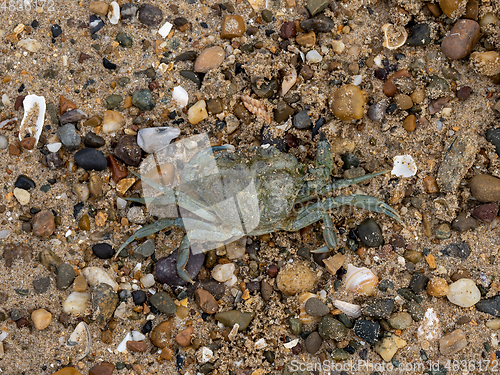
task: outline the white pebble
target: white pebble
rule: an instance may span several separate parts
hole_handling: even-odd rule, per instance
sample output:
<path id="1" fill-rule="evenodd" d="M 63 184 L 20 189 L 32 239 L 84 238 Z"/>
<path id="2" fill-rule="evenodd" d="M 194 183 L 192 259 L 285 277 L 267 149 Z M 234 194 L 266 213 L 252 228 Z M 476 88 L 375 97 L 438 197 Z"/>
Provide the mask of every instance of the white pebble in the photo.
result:
<path id="1" fill-rule="evenodd" d="M 17 43 L 17 46 L 25 49 L 30 52 L 36 52 L 40 49 L 41 45 L 37 40 L 29 38 L 21 40 Z"/>
<path id="2" fill-rule="evenodd" d="M 23 189 L 19 188 L 15 188 L 14 191 L 14 195 L 18 201 L 21 205 L 25 205 L 29 203 L 30 199 L 30 193 L 27 191 Z"/>
<path id="3" fill-rule="evenodd" d="M 3 239 L 8 237 L 10 233 L 10 231 L 6 229 L 7 230 L 0 230 L 0 239 Z"/>
<path id="4" fill-rule="evenodd" d="M 118 23 L 120 19 L 120 9 L 119 5 L 116 1 L 112 1 L 114 2 L 111 2 L 110 7 L 108 14 L 108 18 L 111 24 L 118 24 Z"/>
<path id="5" fill-rule="evenodd" d="M 63 311 L 68 314 L 81 314 L 85 312 L 88 303 L 90 299 L 90 293 L 72 292 L 68 297 L 62 304 Z"/>
<path id="6" fill-rule="evenodd" d="M 322 56 L 315 50 L 310 50 L 306 55 L 306 59 L 308 63 L 317 63 L 322 61 Z"/>
<path id="7" fill-rule="evenodd" d="M 11 102 L 7 94 L 3 94 L 1 100 L 2 100 L 2 104 L 4 104 L 6 106 L 10 105 Z"/>
<path id="8" fill-rule="evenodd" d="M 138 331 L 132 331 L 131 336 L 134 342 L 135 341 L 141 341 L 146 339 L 146 336 L 140 332 Z"/>
<path id="9" fill-rule="evenodd" d="M 212 277 L 216 280 L 220 282 L 225 282 L 229 280 L 233 277 L 235 269 L 235 267 L 234 263 L 228 263 L 226 264 L 219 264 L 214 267 L 212 271 Z"/>
<path id="10" fill-rule="evenodd" d="M 210 349 L 206 347 L 203 347 L 199 349 L 196 355 L 199 363 L 206 363 L 210 361 L 213 357 L 213 351 Z"/>
<path id="11" fill-rule="evenodd" d="M 131 334 L 129 333 L 128 332 L 122 341 L 118 346 L 116 350 L 121 353 L 125 352 L 127 350 L 126 345 L 127 342 L 132 340 Z"/>
<path id="12" fill-rule="evenodd" d="M 355 75 L 353 78 L 353 84 L 357 86 L 360 84 L 361 84 L 362 80 L 362 75 Z"/>
<path id="13" fill-rule="evenodd" d="M 47 149 L 51 152 L 53 153 L 58 152 L 62 145 L 60 142 L 54 142 L 56 143 L 51 143 L 46 145 Z"/>
<path id="14" fill-rule="evenodd" d="M 453 283 L 449 285 L 449 292 L 447 296 L 448 300 L 452 303 L 459 306 L 464 307 L 470 307 L 480 301 L 481 295 L 479 290 L 473 280 L 465 278 L 464 279 L 460 279 Z"/>
<path id="15" fill-rule="evenodd" d="M 140 278 L 141 283 L 143 284 L 144 288 L 148 288 L 153 286 L 155 283 L 154 277 L 152 274 L 148 274 Z"/>
<path id="16" fill-rule="evenodd" d="M 173 88 L 172 99 L 182 108 L 188 105 L 188 94 L 184 88 L 180 86 L 177 86 Z"/>
<path id="17" fill-rule="evenodd" d="M 118 197 L 117 198 L 117 207 L 119 210 L 124 209 L 126 208 L 127 202 L 125 199 Z"/>
<path id="18" fill-rule="evenodd" d="M 267 344 L 264 338 L 260 338 L 262 339 L 257 340 L 254 345 L 254 348 L 257 350 L 265 348 L 267 345 Z"/>
<path id="19" fill-rule="evenodd" d="M 173 26 L 170 22 L 167 21 L 162 25 L 158 31 L 159 34 L 164 38 L 166 38 L 169 34 Z"/>
<path id="20" fill-rule="evenodd" d="M 413 159 L 410 155 L 400 155 L 393 158 L 394 166 L 391 173 L 396 176 L 409 177 L 413 176 L 417 173 L 417 169 L 416 164 Z"/>
<path id="21" fill-rule="evenodd" d="M 8 146 L 8 140 L 5 136 L 1 135 L 0 136 L 0 149 L 6 149 Z"/>

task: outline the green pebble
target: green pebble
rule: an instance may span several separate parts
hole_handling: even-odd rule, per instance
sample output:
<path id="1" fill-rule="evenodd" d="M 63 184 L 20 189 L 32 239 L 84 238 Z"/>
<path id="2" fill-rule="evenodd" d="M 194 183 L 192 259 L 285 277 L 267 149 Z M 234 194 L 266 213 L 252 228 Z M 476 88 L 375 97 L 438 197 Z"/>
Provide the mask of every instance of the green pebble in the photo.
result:
<path id="1" fill-rule="evenodd" d="M 128 77 L 121 77 L 118 79 L 118 83 L 121 87 L 125 87 L 129 82 L 130 84 L 130 78 Z"/>
<path id="2" fill-rule="evenodd" d="M 300 335 L 301 331 L 302 333 L 302 330 L 303 322 L 296 318 L 291 318 L 289 319 L 289 323 L 290 331 L 295 335 Z"/>
<path id="3" fill-rule="evenodd" d="M 331 339 L 337 341 L 342 341 L 346 337 L 348 333 L 348 329 L 338 320 L 330 316 L 323 316 L 319 324 L 318 328 L 318 332 L 323 339 Z"/>
<path id="4" fill-rule="evenodd" d="M 334 359 L 336 361 L 343 361 L 348 359 L 349 358 L 349 354 L 343 349 L 339 348 L 336 348 L 332 353 L 332 359 Z"/>
<path id="5" fill-rule="evenodd" d="M 407 312 L 398 312 L 393 314 L 392 314 L 388 321 L 391 327 L 395 329 L 403 330 L 410 326 L 412 322 L 412 318 L 410 314 Z"/>
<path id="6" fill-rule="evenodd" d="M 451 235 L 451 230 L 449 225 L 445 223 L 443 223 L 436 228 L 436 232 L 435 234 L 437 239 L 448 239 Z"/>
<path id="7" fill-rule="evenodd" d="M 250 312 L 243 312 L 236 310 L 227 311 L 215 314 L 215 319 L 217 320 L 226 326 L 232 328 L 237 322 L 239 325 L 239 331 L 242 331 L 247 328 L 253 318 L 254 318 L 255 314 L 254 312 L 248 313 Z"/>
<path id="8" fill-rule="evenodd" d="M 132 101 L 133 105 L 141 110 L 145 111 L 148 110 L 152 110 L 155 106 L 155 102 L 152 94 L 149 89 L 144 89 L 142 90 L 137 90 L 133 95 Z"/>
<path id="9" fill-rule="evenodd" d="M 44 185 L 40 187 L 40 189 L 41 191 L 46 193 L 47 192 L 50 190 L 50 185 L 48 184 L 46 185 Z"/>
<path id="10" fill-rule="evenodd" d="M 267 23 L 271 22 L 273 18 L 273 13 L 270 11 L 266 9 L 261 12 L 262 19 Z"/>
<path id="11" fill-rule="evenodd" d="M 123 98 L 121 95 L 113 94 L 111 95 L 109 95 L 106 99 L 106 107 L 108 110 L 112 110 L 120 105 L 123 100 Z"/>
<path id="12" fill-rule="evenodd" d="M 307 8 L 311 14 L 313 16 L 314 16 L 324 10 L 328 5 L 329 1 L 327 0 L 308 0 L 307 3 Z"/>
<path id="13" fill-rule="evenodd" d="M 149 302 L 158 310 L 163 313 L 168 315 L 172 315 L 176 313 L 177 308 L 174 302 L 168 293 L 164 292 L 158 292 L 149 298 Z"/>
<path id="14" fill-rule="evenodd" d="M 128 48 L 132 46 L 133 42 L 132 38 L 130 37 L 126 34 L 122 32 L 119 32 L 116 37 L 116 41 L 119 42 L 122 47 Z"/>
<path id="15" fill-rule="evenodd" d="M 347 317 L 344 313 L 342 313 L 338 315 L 338 320 L 347 328 L 351 329 L 354 325 L 353 321 Z"/>

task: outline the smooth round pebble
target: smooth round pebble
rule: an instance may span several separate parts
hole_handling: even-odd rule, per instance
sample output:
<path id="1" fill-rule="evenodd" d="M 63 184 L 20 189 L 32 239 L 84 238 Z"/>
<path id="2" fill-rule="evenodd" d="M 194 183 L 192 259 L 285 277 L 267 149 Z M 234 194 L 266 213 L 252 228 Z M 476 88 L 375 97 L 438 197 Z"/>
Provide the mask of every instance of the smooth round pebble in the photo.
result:
<path id="1" fill-rule="evenodd" d="M 277 285 L 280 291 L 288 295 L 293 295 L 305 292 L 310 292 L 315 287 L 316 279 L 315 275 L 308 263 L 300 262 L 293 262 L 295 263 L 290 263 L 283 267 L 278 274 L 277 279 Z"/>
<path id="2" fill-rule="evenodd" d="M 205 73 L 220 66 L 224 62 L 225 58 L 225 53 L 223 48 L 219 46 L 215 46 L 206 49 L 200 53 L 196 60 L 194 64 L 194 72 Z"/>
<path id="3" fill-rule="evenodd" d="M 103 259 L 110 259 L 114 254 L 115 253 L 111 245 L 110 245 L 106 243 L 101 243 L 93 246 L 92 249 L 93 252 L 98 258 Z"/>
<path id="4" fill-rule="evenodd" d="M 388 321 L 392 328 L 402 330 L 406 328 L 411 324 L 413 320 L 411 316 L 408 312 L 399 312 L 392 314 Z"/>
<path id="5" fill-rule="evenodd" d="M 481 297 L 481 293 L 476 285 L 472 279 L 463 278 L 449 285 L 449 291 L 447 297 L 450 302 L 456 305 L 463 307 L 470 307 L 474 305 L 479 301 Z"/>
<path id="6" fill-rule="evenodd" d="M 41 330 L 47 328 L 50 323 L 52 319 L 52 314 L 46 310 L 44 309 L 37 309 L 31 314 L 31 318 L 36 329 Z"/>
<path id="7" fill-rule="evenodd" d="M 309 63 L 318 63 L 322 61 L 322 56 L 315 50 L 310 50 L 306 55 L 306 61 Z"/>
<path id="8" fill-rule="evenodd" d="M 361 119 L 364 114 L 364 109 L 367 98 L 366 93 L 356 86 L 351 84 L 347 84 L 335 91 L 331 97 L 330 106 L 335 116 L 341 120 L 348 121 L 355 119 Z"/>

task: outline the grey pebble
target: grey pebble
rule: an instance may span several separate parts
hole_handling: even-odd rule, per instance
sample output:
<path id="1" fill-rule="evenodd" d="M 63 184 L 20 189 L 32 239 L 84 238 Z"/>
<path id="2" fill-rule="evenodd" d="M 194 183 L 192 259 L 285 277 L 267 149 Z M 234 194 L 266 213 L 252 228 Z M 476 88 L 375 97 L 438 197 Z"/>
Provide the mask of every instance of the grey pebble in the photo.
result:
<path id="1" fill-rule="evenodd" d="M 75 126 L 71 122 L 57 129 L 57 135 L 63 144 L 67 149 L 71 151 L 77 149 L 81 142 L 81 137 L 77 134 Z"/>
<path id="2" fill-rule="evenodd" d="M 73 267 L 71 265 L 67 263 L 63 263 L 58 267 L 57 276 L 57 280 L 56 285 L 58 290 L 64 290 L 68 288 L 73 282 L 75 278 L 75 271 Z"/>

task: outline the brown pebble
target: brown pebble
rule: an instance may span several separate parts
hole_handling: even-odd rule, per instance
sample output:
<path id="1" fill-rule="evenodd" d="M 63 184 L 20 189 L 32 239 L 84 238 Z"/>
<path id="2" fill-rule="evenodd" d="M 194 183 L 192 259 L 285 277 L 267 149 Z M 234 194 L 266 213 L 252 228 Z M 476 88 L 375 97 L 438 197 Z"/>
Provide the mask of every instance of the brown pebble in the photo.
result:
<path id="1" fill-rule="evenodd" d="M 34 235 L 39 237 L 46 238 L 53 234 L 55 228 L 55 224 L 54 215 L 51 210 L 42 210 L 35 215 L 32 221 L 32 231 Z"/>
<path id="2" fill-rule="evenodd" d="M 416 118 L 414 115 L 410 115 L 406 117 L 403 122 L 403 127 L 406 131 L 411 132 L 415 131 L 416 127 Z"/>
<path id="3" fill-rule="evenodd" d="M 181 347 L 186 347 L 190 345 L 192 336 L 194 333 L 194 328 L 191 326 L 186 328 L 181 331 L 176 335 L 175 340 Z"/>
<path id="4" fill-rule="evenodd" d="M 16 324 L 17 328 L 29 327 L 30 325 L 26 318 L 23 317 L 16 321 Z"/>
<path id="5" fill-rule="evenodd" d="M 33 150 L 34 147 L 36 142 L 36 138 L 34 137 L 25 137 L 19 143 L 20 146 L 25 149 L 29 150 Z"/>
<path id="6" fill-rule="evenodd" d="M 439 297 L 443 297 L 447 295 L 449 291 L 449 287 L 445 279 L 440 277 L 434 277 L 428 282 L 427 287 L 427 292 L 432 296 Z"/>
<path id="7" fill-rule="evenodd" d="M 173 358 L 174 354 L 174 353 L 172 350 L 172 349 L 166 347 L 164 348 L 163 348 L 160 354 L 160 356 L 162 359 L 169 360 Z"/>
<path id="8" fill-rule="evenodd" d="M 159 324 L 152 330 L 150 338 L 152 344 L 159 348 L 165 348 L 168 344 L 171 338 L 172 328 L 173 322 L 171 318 Z"/>
<path id="9" fill-rule="evenodd" d="M 451 275 L 450 279 L 454 282 L 461 279 L 467 278 L 467 280 L 471 276 L 469 271 L 467 270 L 458 270 Z"/>
<path id="10" fill-rule="evenodd" d="M 395 73 L 389 77 L 386 81 L 383 86 L 383 91 L 386 96 L 390 97 L 394 97 L 398 90 L 394 82 L 395 79 L 406 77 L 411 77 L 407 70 L 403 69 Z"/>
<path id="11" fill-rule="evenodd" d="M 108 5 L 106 2 L 100 1 L 94 1 L 89 4 L 89 11 L 90 13 L 94 13 L 98 15 L 103 17 L 107 15 L 108 9 Z"/>
<path id="12" fill-rule="evenodd" d="M 406 110 L 410 109 L 413 105 L 413 103 L 411 98 L 409 95 L 401 94 L 396 94 L 394 98 L 394 100 L 399 109 Z"/>
<path id="13" fill-rule="evenodd" d="M 81 52 L 79 56 L 78 61 L 80 63 L 82 63 L 87 60 L 92 58 L 94 57 L 90 55 L 85 53 Z"/>
<path id="14" fill-rule="evenodd" d="M 118 183 L 119 181 L 127 176 L 127 168 L 116 160 L 113 155 L 109 155 L 106 157 L 108 166 L 111 170 L 112 178 L 115 183 Z"/>
<path id="15" fill-rule="evenodd" d="M 195 291 L 195 298 L 196 302 L 198 305 L 205 313 L 210 314 L 215 314 L 218 310 L 218 304 L 217 302 L 211 293 L 203 289 L 200 288 Z"/>
<path id="16" fill-rule="evenodd" d="M 296 43 L 302 46 L 311 47 L 315 45 L 316 41 L 316 35 L 314 31 L 310 31 L 310 32 L 303 34 L 297 35 L 296 37 Z"/>
<path id="17" fill-rule="evenodd" d="M 21 107 L 23 106 L 23 102 L 25 97 L 24 95 L 21 95 L 17 97 L 15 101 L 14 108 L 16 111 Z"/>
<path id="18" fill-rule="evenodd" d="M 127 350 L 134 352 L 145 352 L 148 348 L 148 346 L 146 342 L 142 341 L 127 341 L 126 344 Z"/>
<path id="19" fill-rule="evenodd" d="M 429 3 L 426 4 L 429 10 L 435 17 L 439 17 L 442 13 L 441 9 L 438 4 L 429 2 Z"/>
<path id="20" fill-rule="evenodd" d="M 500 200 L 500 179 L 496 177 L 489 175 L 484 174 L 480 174 L 473 177 L 470 183 L 470 187 L 472 196 L 480 202 L 494 202 Z"/>
<path id="21" fill-rule="evenodd" d="M 90 371 L 89 370 L 89 375 L 110 375 L 114 372 L 115 367 L 112 363 L 104 361 L 99 364 L 94 365 Z"/>
<path id="22" fill-rule="evenodd" d="M 203 50 L 197 58 L 194 64 L 194 72 L 205 73 L 220 66 L 224 61 L 225 57 L 225 53 L 223 48 L 219 46 L 215 46 Z"/>
<path id="23" fill-rule="evenodd" d="M 467 0 L 440 0 L 439 3 L 441 9 L 444 14 L 451 18 L 456 19 L 462 16 Z"/>
<path id="24" fill-rule="evenodd" d="M 466 100 L 470 95 L 472 91 L 472 88 L 468 86 L 463 86 L 465 87 L 461 87 L 456 93 L 457 98 L 461 100 Z"/>
<path id="25" fill-rule="evenodd" d="M 15 145 L 13 144 L 9 144 L 9 155 L 12 156 L 19 156 L 20 152 L 19 148 Z"/>
<path id="26" fill-rule="evenodd" d="M 245 31 L 245 24 L 242 16 L 238 15 L 225 15 L 222 20 L 220 36 L 223 39 L 229 39 L 242 36 Z"/>
<path id="27" fill-rule="evenodd" d="M 85 278 L 81 275 L 80 275 L 76 277 L 74 281 L 73 286 L 74 291 L 79 292 L 85 292 L 88 286 L 88 285 Z"/>
<path id="28" fill-rule="evenodd" d="M 78 223 L 79 228 L 86 231 L 90 230 L 90 219 L 88 215 L 86 214 L 80 218 L 80 219 Z"/>
<path id="29" fill-rule="evenodd" d="M 63 114 L 70 109 L 77 109 L 76 105 L 72 102 L 64 97 L 65 96 L 60 95 L 59 108 L 60 113 L 61 115 Z"/>
<path id="30" fill-rule="evenodd" d="M 278 272 L 278 268 L 275 264 L 268 266 L 266 270 L 267 275 L 273 278 L 277 276 Z"/>
<path id="31" fill-rule="evenodd" d="M 468 19 L 459 19 L 457 22 L 443 40 L 441 45 L 441 49 L 445 56 L 453 60 L 464 58 L 472 52 L 478 41 L 480 36 L 480 26 L 476 21 Z"/>
<path id="32" fill-rule="evenodd" d="M 427 193 L 435 193 L 439 192 L 439 188 L 435 178 L 432 176 L 426 176 L 423 180 L 424 188 Z"/>
<path id="33" fill-rule="evenodd" d="M 103 343 L 110 344 L 112 343 L 112 332 L 109 330 L 105 330 L 101 332 L 101 340 Z"/>
<path id="34" fill-rule="evenodd" d="M 296 26 L 294 22 L 284 22 L 281 26 L 280 31 L 280 35 L 282 39 L 286 40 L 290 38 L 292 38 L 296 36 Z"/>
<path id="35" fill-rule="evenodd" d="M 303 66 L 301 69 L 300 74 L 304 79 L 305 81 L 308 80 L 312 79 L 314 75 L 314 71 L 307 65 L 303 65 Z"/>

